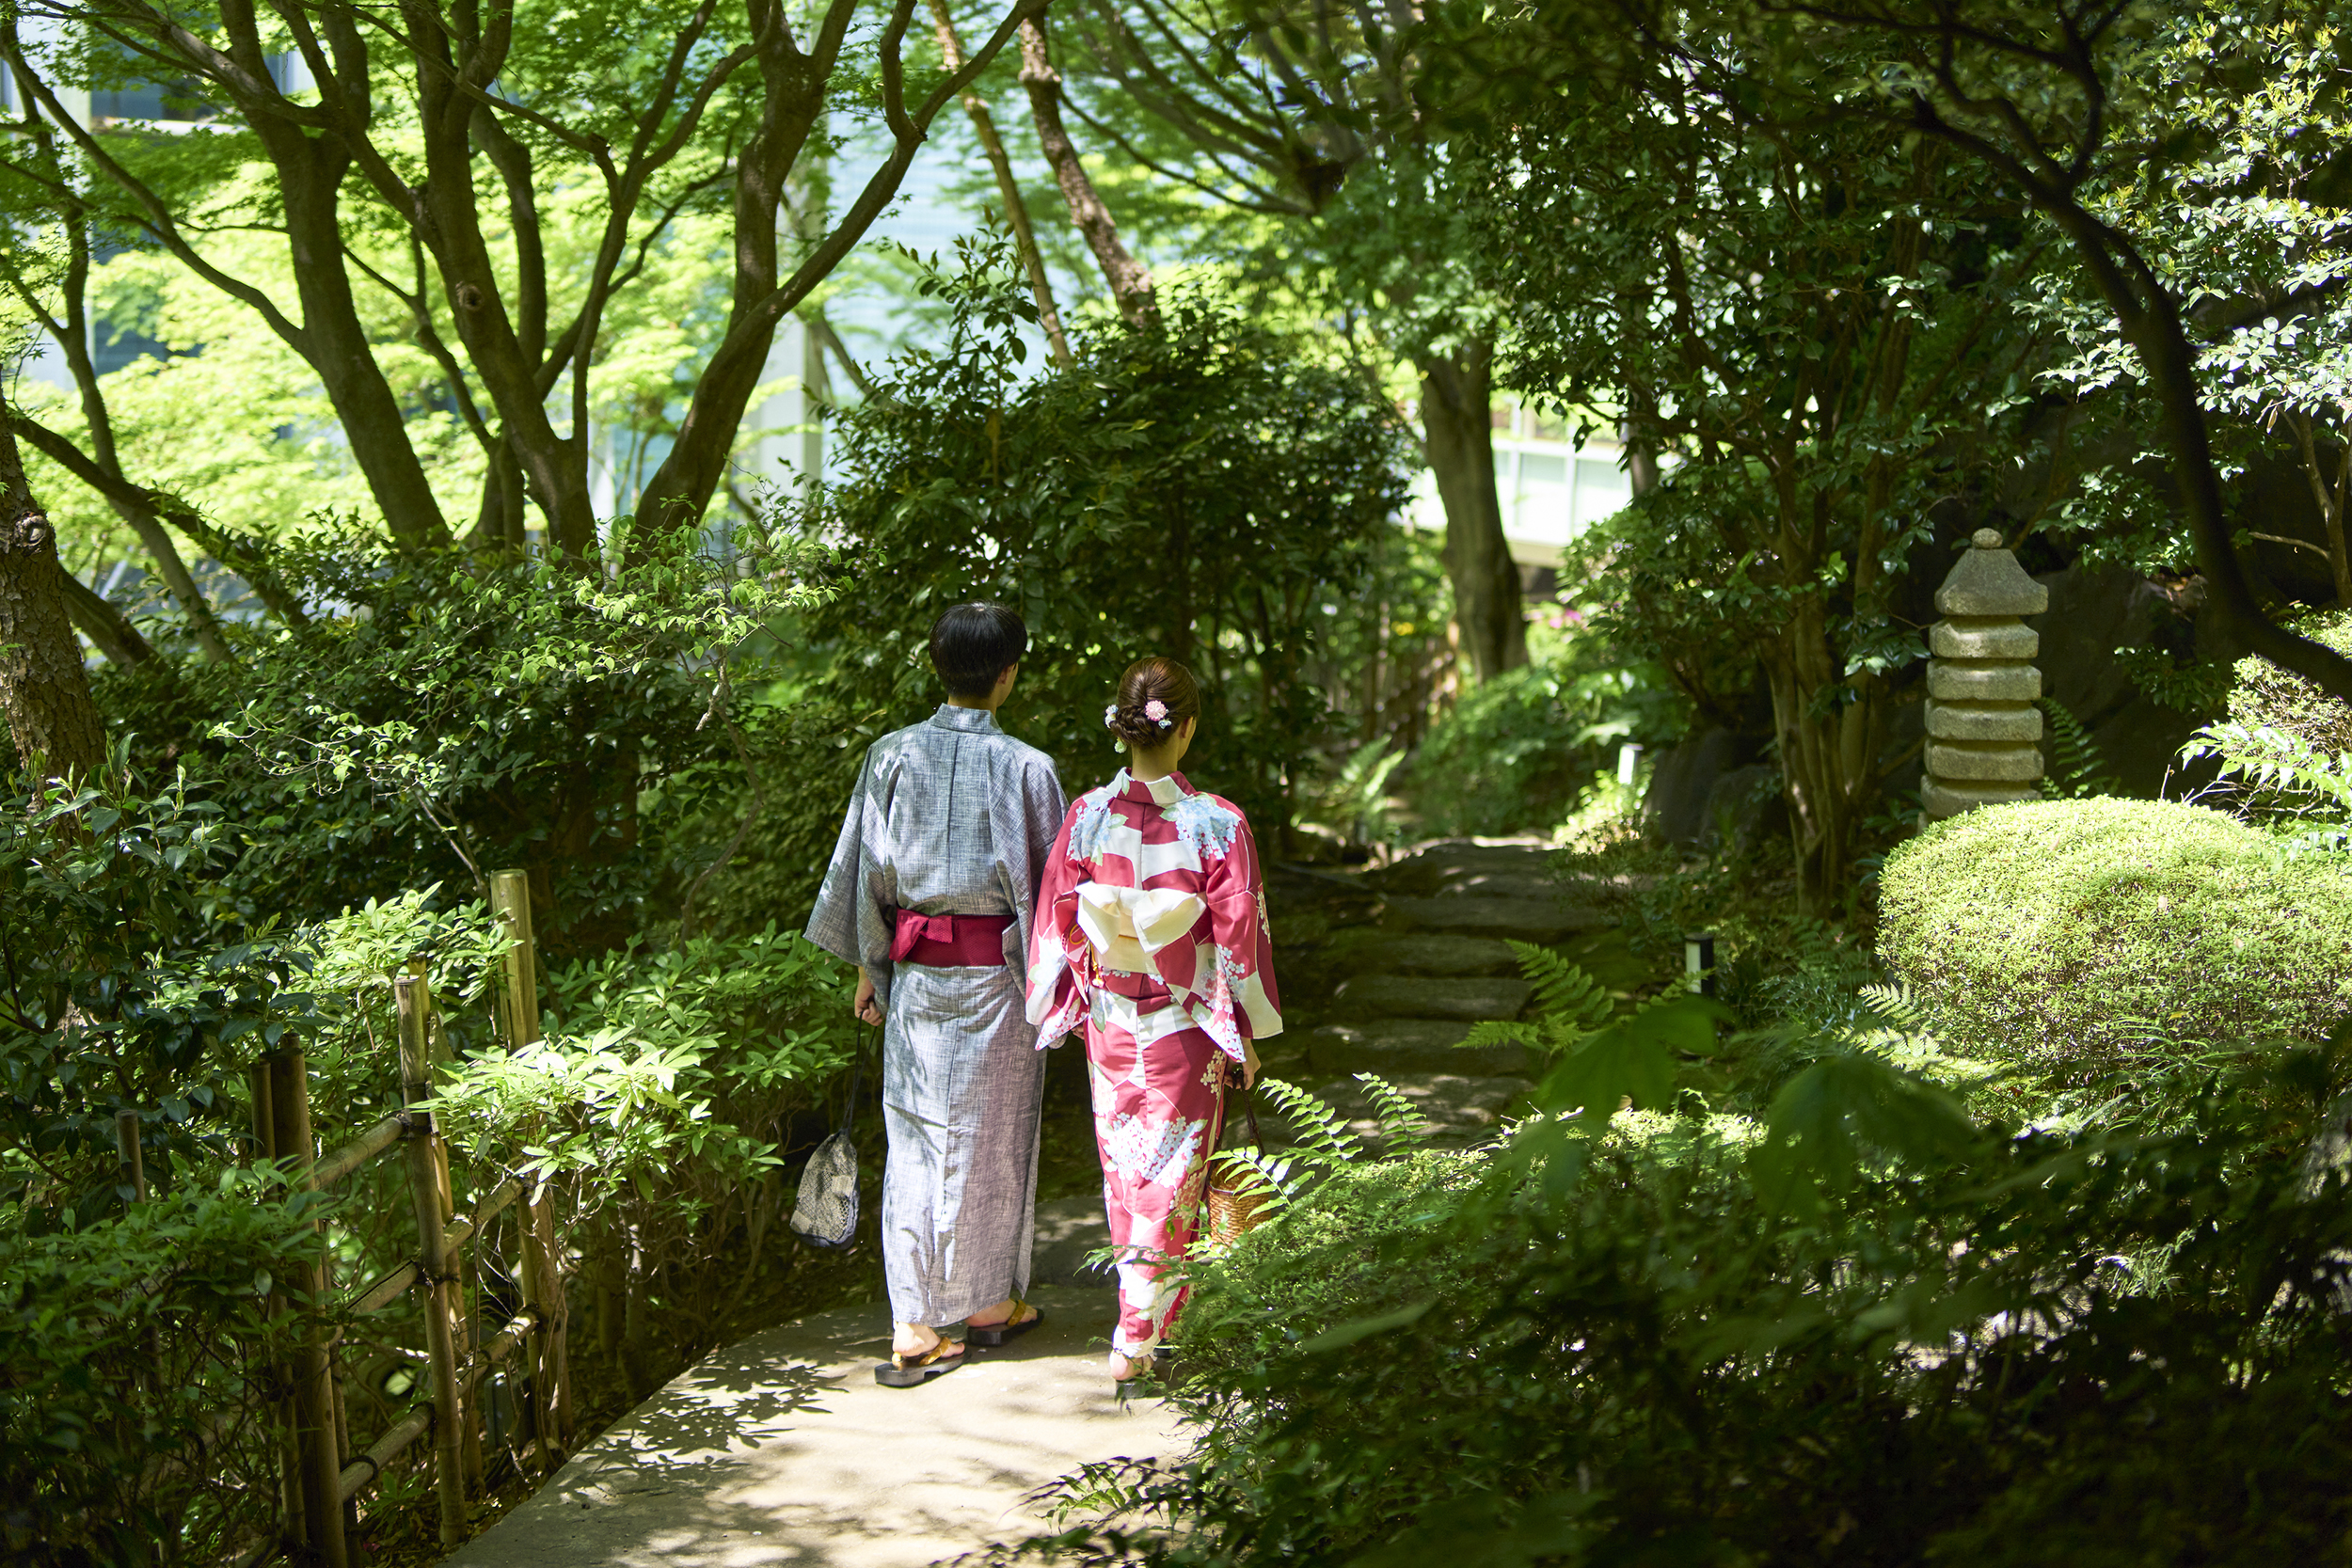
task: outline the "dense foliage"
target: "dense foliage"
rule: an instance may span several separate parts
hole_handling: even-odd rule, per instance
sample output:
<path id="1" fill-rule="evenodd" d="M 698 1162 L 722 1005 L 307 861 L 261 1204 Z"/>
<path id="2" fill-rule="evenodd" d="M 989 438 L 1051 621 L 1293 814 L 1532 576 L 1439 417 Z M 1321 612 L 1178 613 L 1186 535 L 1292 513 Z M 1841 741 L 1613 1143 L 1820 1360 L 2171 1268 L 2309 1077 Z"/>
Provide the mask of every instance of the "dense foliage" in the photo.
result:
<path id="1" fill-rule="evenodd" d="M 1134 658 L 1158 653 L 1184 660 L 1202 680 L 1204 713 L 1186 775 L 1243 806 L 1270 847 L 1279 847 L 1302 787 L 1339 728 L 1325 674 L 1334 640 L 1364 636 L 1359 604 L 1384 561 L 1404 561 L 1388 521 L 1404 498 L 1401 436 L 1389 411 L 1343 371 L 1302 360 L 1287 342 L 1204 297 L 1177 295 L 1157 332 L 1107 324 L 1076 341 L 1077 364 L 1022 379 L 1022 325 L 1035 315 L 999 243 L 969 244 L 961 270 L 930 276 L 955 310 L 946 344 L 907 355 L 839 426 L 840 462 L 852 477 L 805 519 L 815 540 L 851 540 L 823 577 L 829 597 L 780 629 L 790 645 L 788 713 L 776 713 L 765 767 L 794 801 L 843 801 L 868 740 L 926 715 L 943 699 L 925 650 L 930 622 L 953 602 L 992 597 L 1021 610 L 1032 641 L 1018 686 L 1000 718 L 1010 733 L 1052 755 L 1072 795 L 1106 779 L 1121 761 L 1099 723 L 1103 702 Z M 730 879 L 734 907 L 789 908 L 812 891 L 838 823 L 816 810 L 779 814 L 760 830 L 758 869 Z"/>
<path id="2" fill-rule="evenodd" d="M 1022 1548 L 1040 1557 L 1163 1564 L 1530 1562 L 2136 1563 L 2178 1560 L 2185 1540 L 2207 1561 L 2342 1560 L 2343 1490 L 2329 1480 L 2352 1343 L 2342 1316 L 2341 1060 L 2331 1050 L 2259 1056 L 2173 1097 L 2160 1127 L 2059 1134 L 1972 1117 L 1929 1077 L 1955 1065 L 1882 992 L 1853 1027 L 1707 1037 L 1669 1006 L 1583 1031 L 1535 1098 L 1543 1110 L 1487 1149 L 1364 1161 L 1324 1143 L 1311 1178 L 1278 1163 L 1290 1196 L 1271 1222 L 1198 1266 L 1179 1400 L 1198 1441 L 1186 1460 L 1090 1466 L 1063 1486 L 1064 1530 Z M 1599 1118 L 1568 1107 L 1614 1104 L 1621 1092 L 1657 1108 Z"/>
<path id="3" fill-rule="evenodd" d="M 285 1257 L 318 1258 L 317 1196 L 288 1195 L 254 1158 L 254 1065 L 268 1052 L 305 1052 L 311 1122 L 324 1148 L 341 1143 L 400 1103 L 390 977 L 417 965 L 435 993 L 456 1192 L 480 1193 L 516 1170 L 549 1182 L 572 1266 L 582 1385 L 638 1394 L 712 1343 L 796 1260 L 773 1249 L 793 1124 L 854 1047 L 842 983 L 829 959 L 766 925 L 726 941 L 687 933 L 694 887 L 737 825 L 731 808 L 705 833 L 707 788 L 739 788 L 726 662 L 790 596 L 788 556 L 748 582 L 693 556 L 586 580 L 422 559 L 389 573 L 324 554 L 315 570 L 342 598 L 337 618 L 243 640 L 237 665 L 143 664 L 101 686 L 122 734 L 106 777 L 11 800 L 0 834 L 0 953 L 7 955 L 0 1225 L 20 1325 L 0 1359 L 10 1423 L 6 1481 L 38 1536 L 110 1558 L 107 1530 L 135 1529 L 178 1552 L 216 1555 L 264 1530 L 275 1504 L 271 1344 L 310 1322 L 287 1298 Z M 516 1055 L 488 995 L 506 942 L 477 893 L 483 873 L 515 863 L 531 870 L 545 975 L 545 1042 Z M 414 1250 L 398 1161 L 367 1166 L 338 1188 L 326 1256 L 341 1294 Z M 418 1338 L 415 1306 L 405 1302 L 346 1328 L 342 1352 L 355 1433 L 365 1442 L 405 1411 L 376 1376 Z M 135 1203 L 118 1174 L 117 1117 L 135 1116 L 151 1198 Z M 481 1242 L 485 1281 L 515 1271 L 520 1238 L 501 1225 Z"/>
<path id="4" fill-rule="evenodd" d="M 1632 660 L 1625 644 L 1588 626 L 1577 610 L 1558 609 L 1529 629 L 1530 664 L 1471 688 L 1421 742 L 1399 775 L 1416 808 L 1419 833 L 1429 837 L 1548 832 L 1570 815 L 1626 740 L 1654 747 L 1677 736 L 1688 721 L 1689 705 L 1656 663 Z"/>
<path id="5" fill-rule="evenodd" d="M 1910 562 L 1936 535 L 1939 511 L 1964 496 L 1979 508 L 1998 498 L 1969 492 L 2013 435 L 1987 417 L 2036 358 L 2035 338 L 2006 309 L 2019 268 L 2012 232 L 1937 219 L 1987 199 L 1974 172 L 1931 145 L 1893 157 L 1874 126 L 1759 123 L 1737 100 L 1740 87 L 1686 71 L 1667 55 L 1635 55 L 1576 77 L 1478 142 L 1489 183 L 1484 205 L 1497 285 L 1518 302 L 1505 379 L 1524 395 L 1573 408 L 1608 406 L 1654 484 L 1578 546 L 1602 577 L 1588 595 L 1620 653 L 1659 660 L 1701 708 L 1720 717 L 1761 663 L 1805 881 L 1818 894 L 1840 889 L 1889 778 L 1895 705 L 1919 657 Z"/>
<path id="6" fill-rule="evenodd" d="M 383 563 L 361 539 L 289 554 L 284 579 L 308 600 L 336 605 L 335 616 L 242 635 L 243 662 L 224 665 L 156 659 L 103 673 L 97 694 L 135 764 L 165 776 L 184 768 L 229 817 L 234 862 L 226 867 L 222 917 L 322 916 L 377 895 L 437 885 L 486 897 L 485 871 L 513 865 L 531 870 L 540 928 L 561 951 L 601 948 L 642 927 L 658 889 L 674 899 L 708 831 L 696 812 L 715 790 L 727 813 L 742 788 L 740 767 L 714 713 L 708 654 L 739 647 L 790 594 L 698 559 L 637 567 L 597 583 L 546 562 L 483 566 L 445 553 Z"/>

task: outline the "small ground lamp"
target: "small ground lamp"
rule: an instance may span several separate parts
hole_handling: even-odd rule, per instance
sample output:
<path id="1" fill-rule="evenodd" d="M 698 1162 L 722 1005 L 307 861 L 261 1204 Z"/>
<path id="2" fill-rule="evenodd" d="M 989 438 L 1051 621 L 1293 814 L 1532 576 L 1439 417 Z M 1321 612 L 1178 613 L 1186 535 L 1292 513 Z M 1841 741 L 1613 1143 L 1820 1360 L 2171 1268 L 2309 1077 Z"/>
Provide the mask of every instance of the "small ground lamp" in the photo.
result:
<path id="1" fill-rule="evenodd" d="M 1710 931 L 1687 933 L 1683 939 L 1685 982 L 1688 990 L 1696 994 L 1711 997 L 1716 994 L 1716 936 Z"/>

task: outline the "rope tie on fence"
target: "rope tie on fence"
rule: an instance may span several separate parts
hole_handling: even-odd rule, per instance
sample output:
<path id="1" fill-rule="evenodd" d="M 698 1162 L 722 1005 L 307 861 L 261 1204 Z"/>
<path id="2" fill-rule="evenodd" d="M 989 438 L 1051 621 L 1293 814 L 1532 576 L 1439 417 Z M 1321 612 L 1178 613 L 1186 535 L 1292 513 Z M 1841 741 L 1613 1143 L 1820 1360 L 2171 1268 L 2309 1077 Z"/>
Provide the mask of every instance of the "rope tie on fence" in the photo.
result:
<path id="1" fill-rule="evenodd" d="M 437 1274 L 428 1269 L 422 1256 L 413 1261 L 418 1275 L 417 1285 L 428 1291 L 437 1286 L 445 1284 L 458 1285 L 463 1283 L 462 1272 L 457 1271 Z"/>

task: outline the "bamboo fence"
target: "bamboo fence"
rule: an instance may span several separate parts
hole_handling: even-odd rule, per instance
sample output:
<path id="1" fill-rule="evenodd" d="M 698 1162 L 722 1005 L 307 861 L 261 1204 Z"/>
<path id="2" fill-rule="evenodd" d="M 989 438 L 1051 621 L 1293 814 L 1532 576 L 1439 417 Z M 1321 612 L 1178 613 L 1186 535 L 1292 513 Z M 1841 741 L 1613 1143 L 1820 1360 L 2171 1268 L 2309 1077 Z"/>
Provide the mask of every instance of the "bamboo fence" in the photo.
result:
<path id="1" fill-rule="evenodd" d="M 314 1158 L 305 1057 L 299 1050 L 276 1051 L 255 1066 L 251 1082 L 258 1152 L 279 1163 L 306 1188 L 327 1189 L 398 1148 L 405 1158 L 418 1243 L 414 1257 L 339 1301 L 333 1296 L 324 1228 L 318 1253 L 276 1292 L 272 1309 L 292 1312 L 304 1303 L 326 1307 L 317 1328 L 275 1372 L 288 1437 L 281 1459 L 283 1514 L 278 1534 L 239 1557 L 239 1568 L 257 1568 L 281 1555 L 314 1568 L 347 1568 L 362 1495 L 408 1447 L 429 1437 L 439 1540 L 452 1547 L 466 1537 L 468 1492 L 482 1483 L 483 1397 L 490 1373 L 521 1353 L 527 1459 L 544 1477 L 568 1454 L 574 1418 L 566 1353 L 566 1308 L 552 1201 L 544 1182 L 532 1190 L 511 1176 L 477 1195 L 466 1214 L 454 1208 L 446 1139 L 431 1103 L 431 1069 L 440 1039 L 423 961 L 394 979 L 403 1106 L 340 1148 Z M 421 1306 L 429 1398 L 358 1450 L 345 1419 L 333 1323 L 384 1309 L 413 1294 Z M 501 1031 L 511 1051 L 540 1038 L 536 957 L 525 872 L 507 869 L 491 874 L 492 906 L 513 938 L 498 999 Z M 472 1284 L 472 1250 L 493 1218 L 520 1202 L 520 1308 L 494 1334 L 483 1334 L 484 1297 Z M 135 1134 L 122 1162 L 121 1183 L 144 1193 Z"/>

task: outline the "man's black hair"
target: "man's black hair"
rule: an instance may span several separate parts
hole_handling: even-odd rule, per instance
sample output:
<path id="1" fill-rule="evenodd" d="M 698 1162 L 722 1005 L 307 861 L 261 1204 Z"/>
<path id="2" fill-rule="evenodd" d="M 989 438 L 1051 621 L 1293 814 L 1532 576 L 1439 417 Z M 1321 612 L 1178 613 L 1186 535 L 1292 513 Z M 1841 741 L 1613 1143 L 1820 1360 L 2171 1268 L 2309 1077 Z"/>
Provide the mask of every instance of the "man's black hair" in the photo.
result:
<path id="1" fill-rule="evenodd" d="M 930 659 L 951 697 L 986 697 L 1005 669 L 1021 661 L 1027 648 L 1027 634 L 1024 619 L 1009 607 L 988 602 L 974 602 L 953 606 L 935 621 L 930 636 Z"/>

